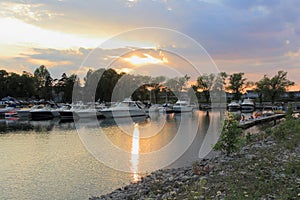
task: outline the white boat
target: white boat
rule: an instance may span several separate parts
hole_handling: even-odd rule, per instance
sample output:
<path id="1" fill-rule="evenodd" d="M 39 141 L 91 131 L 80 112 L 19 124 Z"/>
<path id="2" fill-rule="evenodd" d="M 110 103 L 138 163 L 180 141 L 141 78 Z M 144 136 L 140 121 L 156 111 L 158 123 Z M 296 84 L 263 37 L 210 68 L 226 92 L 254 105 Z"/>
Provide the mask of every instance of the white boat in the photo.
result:
<path id="1" fill-rule="evenodd" d="M 101 113 L 107 118 L 130 117 L 141 116 L 146 116 L 146 113 L 144 109 L 144 105 L 142 103 L 131 100 L 131 98 L 126 98 L 125 100 L 119 103 L 114 106 L 109 108 L 105 108 L 101 110 Z"/>
<path id="2" fill-rule="evenodd" d="M 269 105 L 265 105 L 263 108 L 262 113 L 263 116 L 269 116 L 274 115 L 276 110 L 278 110 L 280 109 L 276 106 Z"/>
<path id="3" fill-rule="evenodd" d="M 190 105 L 189 101 L 185 100 L 179 100 L 174 104 L 173 109 L 173 111 L 176 112 L 191 112 L 193 110 L 193 106 L 191 105 Z"/>
<path id="4" fill-rule="evenodd" d="M 34 120 L 46 120 L 55 118 L 60 116 L 58 109 L 53 107 L 50 105 L 45 105 L 47 106 L 41 105 L 39 105 L 32 109 L 31 108 L 30 114 L 31 112 L 31 118 Z"/>
<path id="5" fill-rule="evenodd" d="M 4 117 L 6 112 L 7 113 L 8 113 L 16 109 L 13 107 L 8 106 L 10 105 L 4 104 L 0 104 L 0 117 Z"/>
<path id="6" fill-rule="evenodd" d="M 239 111 L 241 108 L 240 104 L 236 101 L 232 100 L 234 101 L 231 101 L 228 105 L 228 110 L 231 112 Z"/>
<path id="7" fill-rule="evenodd" d="M 253 112 L 255 108 L 255 104 L 254 104 L 253 100 L 248 98 L 249 99 L 244 99 L 240 106 L 241 106 L 242 113 L 243 112 Z"/>
<path id="8" fill-rule="evenodd" d="M 146 107 L 145 110 L 146 113 L 154 112 L 158 112 L 159 110 L 159 105 L 155 104 L 153 105 L 149 106 L 151 107 Z"/>
<path id="9" fill-rule="evenodd" d="M 70 110 L 76 114 L 74 115 L 80 118 L 91 118 L 95 116 L 98 118 L 104 117 L 103 116 L 103 115 L 101 111 L 99 110 L 101 109 L 96 109 L 95 106 L 86 105 L 82 105 L 78 108 L 74 107 L 76 108 L 74 108 Z"/>
<path id="10" fill-rule="evenodd" d="M 173 109 L 173 105 L 171 104 L 166 103 L 164 104 L 158 108 L 160 113 L 173 113 L 174 112 Z"/>

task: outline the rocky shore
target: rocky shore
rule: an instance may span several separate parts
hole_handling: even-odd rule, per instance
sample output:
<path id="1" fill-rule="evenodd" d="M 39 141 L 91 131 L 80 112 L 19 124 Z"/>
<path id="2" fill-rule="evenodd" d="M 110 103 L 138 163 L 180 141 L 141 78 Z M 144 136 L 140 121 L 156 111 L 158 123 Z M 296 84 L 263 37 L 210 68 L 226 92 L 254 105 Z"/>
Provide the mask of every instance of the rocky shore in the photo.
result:
<path id="1" fill-rule="evenodd" d="M 237 153 L 229 156 L 221 154 L 217 154 L 214 158 L 197 161 L 190 167 L 175 169 L 158 170 L 143 178 L 137 183 L 133 183 L 127 186 L 118 189 L 109 194 L 98 197 L 91 197 L 90 200 L 107 199 L 300 199 L 300 129 L 295 129 L 293 134 L 289 134 L 286 138 L 279 140 L 274 133 L 279 130 L 267 129 L 261 133 L 247 137 L 243 146 Z M 275 127 L 279 129 L 283 127 Z"/>

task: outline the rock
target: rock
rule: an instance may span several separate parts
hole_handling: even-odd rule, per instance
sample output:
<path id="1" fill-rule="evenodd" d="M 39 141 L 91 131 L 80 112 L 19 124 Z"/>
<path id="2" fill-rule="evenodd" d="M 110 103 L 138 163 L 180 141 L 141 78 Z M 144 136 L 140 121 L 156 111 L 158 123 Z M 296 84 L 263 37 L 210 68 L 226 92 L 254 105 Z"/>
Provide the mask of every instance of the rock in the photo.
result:
<path id="1" fill-rule="evenodd" d="M 172 176 L 168 178 L 168 182 L 169 180 L 170 182 L 174 180 L 174 177 Z"/>
<path id="2" fill-rule="evenodd" d="M 257 157 L 255 156 L 257 155 L 250 154 L 246 154 L 245 157 L 247 159 L 252 160 Z"/>

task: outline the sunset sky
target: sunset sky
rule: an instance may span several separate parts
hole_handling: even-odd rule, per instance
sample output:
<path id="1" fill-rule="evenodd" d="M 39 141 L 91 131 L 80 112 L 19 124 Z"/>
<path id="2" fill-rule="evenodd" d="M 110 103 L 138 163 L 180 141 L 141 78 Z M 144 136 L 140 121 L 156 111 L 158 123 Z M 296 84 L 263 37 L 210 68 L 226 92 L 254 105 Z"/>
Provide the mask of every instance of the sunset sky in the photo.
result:
<path id="1" fill-rule="evenodd" d="M 63 72 L 72 73 L 86 73 L 78 68 L 92 49 L 97 47 L 110 38 L 127 31 L 138 28 L 149 27 L 160 27 L 174 30 L 187 35 L 202 45 L 214 61 L 219 69 L 228 73 L 244 72 L 249 80 L 257 81 L 265 74 L 272 76 L 279 70 L 284 70 L 288 72 L 288 78 L 300 85 L 300 69 L 299 65 L 300 57 L 300 1 L 294 0 L 242 0 L 151 0 L 109 0 L 105 1 L 93 0 L 86 1 L 78 0 L 0 0 L 0 68 L 15 72 L 32 71 L 40 65 L 45 65 L 54 77 L 59 77 Z M 128 38 L 128 42 L 125 37 L 116 39 L 110 48 L 100 48 L 101 57 L 96 65 L 106 67 L 112 60 L 128 50 L 145 47 L 155 44 L 154 48 L 162 48 L 168 46 L 174 49 L 187 48 L 173 37 L 174 43 L 164 43 L 162 39 L 150 43 L 144 39 L 148 34 L 144 34 L 136 39 Z M 131 65 L 147 63 L 164 64 L 175 62 L 176 59 L 169 58 L 161 52 L 156 55 L 145 52 L 130 56 L 123 60 L 124 70 L 130 71 Z M 189 51 L 190 56 L 197 59 L 197 52 Z M 90 68 L 87 62 L 84 69 Z M 299 90 L 300 86 L 292 88 Z M 127 67 L 126 62 L 130 63 Z M 149 36 L 153 33 L 149 32 Z"/>

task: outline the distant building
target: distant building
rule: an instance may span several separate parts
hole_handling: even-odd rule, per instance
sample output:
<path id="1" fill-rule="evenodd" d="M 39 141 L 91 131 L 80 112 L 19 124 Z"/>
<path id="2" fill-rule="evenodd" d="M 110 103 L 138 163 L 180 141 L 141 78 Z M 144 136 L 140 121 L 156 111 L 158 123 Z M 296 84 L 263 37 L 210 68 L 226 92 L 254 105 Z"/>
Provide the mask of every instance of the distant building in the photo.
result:
<path id="1" fill-rule="evenodd" d="M 284 99 L 285 98 L 298 99 L 300 98 L 300 91 L 289 91 L 283 94 Z"/>
<path id="2" fill-rule="evenodd" d="M 232 93 L 226 92 L 226 96 L 227 100 L 229 100 L 233 98 L 234 96 L 234 94 Z"/>

